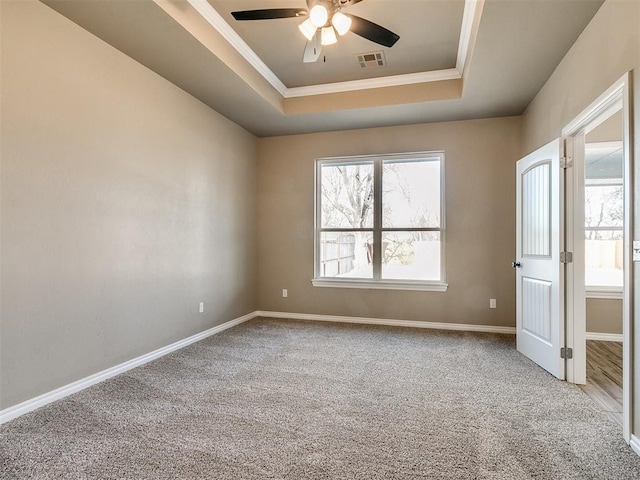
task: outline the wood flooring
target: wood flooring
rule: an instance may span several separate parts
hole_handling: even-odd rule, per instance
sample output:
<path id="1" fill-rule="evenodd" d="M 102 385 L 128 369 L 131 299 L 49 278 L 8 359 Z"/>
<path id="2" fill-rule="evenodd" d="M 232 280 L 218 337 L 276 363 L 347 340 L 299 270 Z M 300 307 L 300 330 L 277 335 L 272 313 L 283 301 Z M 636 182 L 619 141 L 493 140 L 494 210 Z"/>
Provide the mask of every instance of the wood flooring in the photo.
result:
<path id="1" fill-rule="evenodd" d="M 622 427 L 623 422 L 622 417 L 622 343 L 616 342 L 588 340 L 587 345 L 587 384 L 579 386 L 591 399 L 605 411 L 609 417 Z"/>

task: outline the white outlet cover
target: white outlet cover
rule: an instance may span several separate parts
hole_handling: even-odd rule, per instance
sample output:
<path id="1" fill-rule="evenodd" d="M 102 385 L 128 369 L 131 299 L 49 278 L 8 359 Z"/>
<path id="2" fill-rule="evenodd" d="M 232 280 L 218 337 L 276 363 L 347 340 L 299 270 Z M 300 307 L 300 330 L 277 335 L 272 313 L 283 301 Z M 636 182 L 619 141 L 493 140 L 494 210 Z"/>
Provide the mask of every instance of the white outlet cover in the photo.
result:
<path id="1" fill-rule="evenodd" d="M 203 313 L 204 311 L 204 302 L 200 302 L 199 307 L 199 313 Z"/>

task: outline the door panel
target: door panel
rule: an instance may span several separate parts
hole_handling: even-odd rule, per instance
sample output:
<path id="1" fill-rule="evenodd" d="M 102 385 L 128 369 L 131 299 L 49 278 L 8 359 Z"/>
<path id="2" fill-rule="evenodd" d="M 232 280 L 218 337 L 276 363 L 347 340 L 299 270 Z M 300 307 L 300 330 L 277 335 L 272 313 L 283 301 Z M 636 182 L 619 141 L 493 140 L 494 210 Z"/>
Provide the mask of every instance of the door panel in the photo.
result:
<path id="1" fill-rule="evenodd" d="M 522 176 L 522 211 L 523 219 L 522 256 L 550 256 L 550 233 L 551 229 L 550 200 L 550 163 L 543 162 L 528 169 Z"/>
<path id="2" fill-rule="evenodd" d="M 523 324 L 522 328 L 529 334 L 536 336 L 541 340 L 549 344 L 551 341 L 551 312 L 552 282 L 545 281 L 537 279 L 522 277 L 522 310 L 528 314 L 523 315 Z"/>
<path id="3" fill-rule="evenodd" d="M 561 227 L 561 216 L 563 185 L 563 172 L 560 165 L 561 140 L 557 139 L 520 160 L 517 164 L 517 191 L 516 280 L 516 299 L 517 347 L 519 351 L 558 378 L 565 379 L 565 362 L 560 357 L 560 349 L 564 344 L 564 305 L 563 270 L 560 258 L 563 231 Z"/>

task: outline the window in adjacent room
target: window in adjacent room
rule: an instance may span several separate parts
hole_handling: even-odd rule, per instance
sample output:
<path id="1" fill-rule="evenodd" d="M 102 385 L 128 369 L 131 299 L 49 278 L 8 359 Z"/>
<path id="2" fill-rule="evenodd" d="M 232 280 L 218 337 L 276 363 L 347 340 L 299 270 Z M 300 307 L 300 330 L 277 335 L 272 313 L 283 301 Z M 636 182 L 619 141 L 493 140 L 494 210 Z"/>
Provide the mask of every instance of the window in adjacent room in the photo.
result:
<path id="1" fill-rule="evenodd" d="M 586 261 L 585 282 L 587 293 L 594 291 L 621 292 L 623 283 L 623 210 L 622 147 L 621 142 L 589 143 L 585 147 L 586 160 L 585 197 L 585 245 Z"/>
<path id="2" fill-rule="evenodd" d="M 315 276 L 313 283 L 317 286 L 341 286 L 359 288 L 389 288 L 445 291 L 443 254 L 444 238 L 443 165 L 445 155 L 441 152 L 319 159 L 316 165 L 316 209 Z"/>

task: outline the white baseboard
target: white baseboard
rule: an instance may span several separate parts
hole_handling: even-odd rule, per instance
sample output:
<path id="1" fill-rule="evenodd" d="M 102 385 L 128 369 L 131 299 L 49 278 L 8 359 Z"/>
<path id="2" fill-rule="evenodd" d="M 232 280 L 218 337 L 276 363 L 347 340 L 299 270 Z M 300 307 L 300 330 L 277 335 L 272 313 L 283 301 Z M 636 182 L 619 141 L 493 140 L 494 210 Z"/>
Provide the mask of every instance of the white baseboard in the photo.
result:
<path id="1" fill-rule="evenodd" d="M 604 333 L 592 332 L 586 332 L 586 340 L 612 341 L 613 342 L 623 342 L 623 335 L 621 334 Z"/>
<path id="2" fill-rule="evenodd" d="M 420 328 L 478 332 L 509 334 L 515 334 L 515 327 L 509 327 L 467 324 L 441 323 L 437 322 L 415 321 L 358 317 L 291 313 L 283 312 L 257 311 L 257 317 L 292 319 L 331 322 L 392 326 Z"/>
<path id="3" fill-rule="evenodd" d="M 631 447 L 635 452 L 637 454 L 640 456 L 640 438 L 632 434 L 631 437 L 629 445 L 631 446 Z"/>
<path id="4" fill-rule="evenodd" d="M 110 378 L 192 344 L 196 342 L 257 317 L 257 312 L 253 312 L 189 337 L 141 356 L 84 378 L 13 406 L 0 411 L 0 425 L 29 412 L 89 387 Z"/>
<path id="5" fill-rule="evenodd" d="M 515 327 L 508 327 L 416 321 L 359 317 L 306 314 L 263 311 L 257 311 L 235 319 L 151 352 L 66 385 L 13 406 L 0 411 L 0 425 L 43 406 L 77 392 L 122 373 L 192 344 L 205 338 L 257 317 L 292 319 L 333 322 L 420 328 L 494 333 L 509 334 L 515 334 Z"/>

